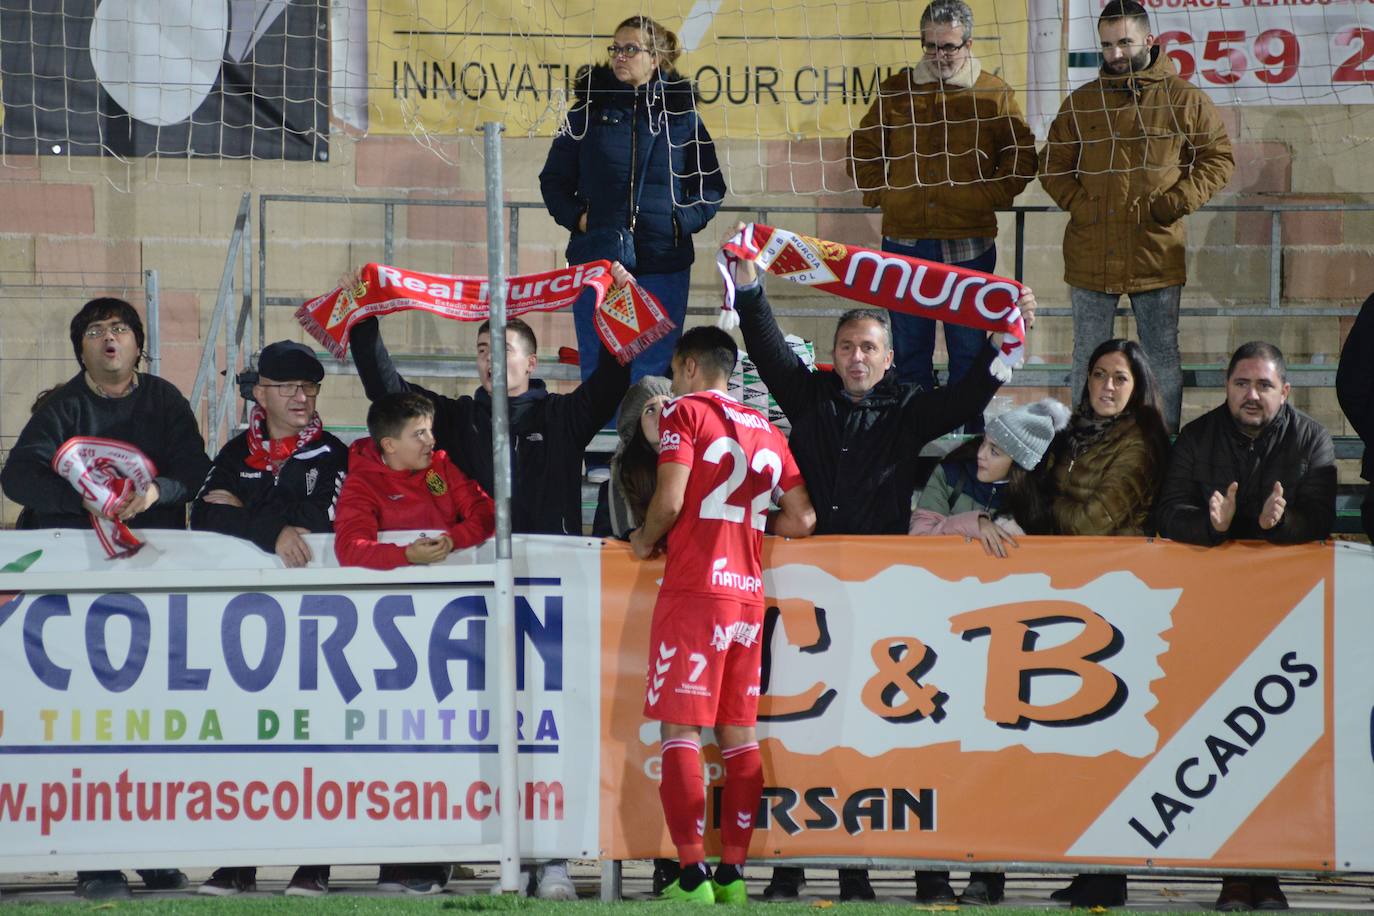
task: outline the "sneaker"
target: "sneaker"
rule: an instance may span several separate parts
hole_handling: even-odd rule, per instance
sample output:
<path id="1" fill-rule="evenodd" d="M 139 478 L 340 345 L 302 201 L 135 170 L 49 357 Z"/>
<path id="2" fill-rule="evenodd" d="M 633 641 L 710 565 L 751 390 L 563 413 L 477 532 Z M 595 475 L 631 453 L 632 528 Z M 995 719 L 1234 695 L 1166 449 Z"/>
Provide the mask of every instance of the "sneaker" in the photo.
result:
<path id="1" fill-rule="evenodd" d="M 179 890 L 189 886 L 189 880 L 185 874 L 178 869 L 151 869 L 137 871 L 146 889 L 156 891 Z"/>
<path id="2" fill-rule="evenodd" d="M 870 883 L 868 870 L 864 869 L 839 869 L 839 892 L 841 902 L 862 901 L 872 901 L 876 899 L 876 895 Z"/>
<path id="3" fill-rule="evenodd" d="M 129 899 L 132 895 L 125 876 L 119 871 L 77 872 L 77 882 L 76 895 L 85 899 L 99 901 L 121 899 Z"/>
<path id="4" fill-rule="evenodd" d="M 659 899 L 670 900 L 687 903 L 696 904 L 713 905 L 716 901 L 712 880 L 704 880 L 691 891 L 682 890 L 680 878 L 670 883 L 659 895 Z"/>
<path id="5" fill-rule="evenodd" d="M 576 889 L 567 872 L 567 860 L 555 860 L 547 863 L 538 869 L 536 896 L 541 900 L 569 901 L 578 899 Z"/>
<path id="6" fill-rule="evenodd" d="M 949 882 L 949 872 L 931 871 L 915 871 L 917 902 L 924 904 L 952 904 L 958 901 Z"/>
<path id="7" fill-rule="evenodd" d="M 776 867 L 773 872 L 771 879 L 764 891 L 763 896 L 766 901 L 790 901 L 798 899 L 806 885 L 804 869 L 792 867 Z"/>
<path id="8" fill-rule="evenodd" d="M 408 865 L 400 866 L 383 866 L 376 886 L 378 890 L 388 892 L 402 892 L 413 895 L 431 895 L 439 893 L 447 882 L 448 866 Z"/>
<path id="9" fill-rule="evenodd" d="M 749 901 L 746 883 L 743 878 L 737 878 L 724 884 L 719 883 L 713 878 L 709 882 L 714 902 L 718 904 L 735 905 L 746 905 Z"/>
<path id="10" fill-rule="evenodd" d="M 242 893 L 256 891 L 256 868 L 248 867 L 227 867 L 217 869 L 211 876 L 197 888 L 197 894 L 213 896 L 230 896 Z"/>
<path id="11" fill-rule="evenodd" d="M 959 899 L 960 905 L 990 906 L 1001 902 L 1004 898 L 1005 876 L 1000 873 L 979 873 L 975 872 L 970 875 L 969 881 Z"/>
<path id="12" fill-rule="evenodd" d="M 328 888 L 330 871 L 328 866 L 301 866 L 295 872 L 285 891 L 285 896 L 318 897 L 328 894 Z"/>

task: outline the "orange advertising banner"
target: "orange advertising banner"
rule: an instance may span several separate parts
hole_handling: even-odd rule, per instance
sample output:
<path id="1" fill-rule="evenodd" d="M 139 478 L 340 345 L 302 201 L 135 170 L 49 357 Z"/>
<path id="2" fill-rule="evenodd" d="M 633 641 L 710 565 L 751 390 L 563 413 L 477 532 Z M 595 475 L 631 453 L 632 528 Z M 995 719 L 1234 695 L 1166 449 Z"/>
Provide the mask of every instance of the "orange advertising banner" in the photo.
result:
<path id="1" fill-rule="evenodd" d="M 1337 869 L 1331 679 L 1335 556 L 1330 544 L 1285 548 L 1239 543 L 1211 549 L 1128 538 L 1027 538 L 1005 561 L 986 558 L 979 546 L 954 538 L 822 537 L 790 542 L 766 539 L 764 667 L 759 729 L 766 783 L 750 857 L 913 858 L 967 862 L 1095 863 L 1165 867 Z M 672 854 L 658 799 L 659 726 L 642 718 L 648 633 L 663 562 L 638 563 L 626 548 L 611 544 L 602 551 L 602 855 L 612 860 Z M 707 777 L 707 852 L 718 842 L 717 805 L 725 771 L 709 730 L 703 740 Z"/>

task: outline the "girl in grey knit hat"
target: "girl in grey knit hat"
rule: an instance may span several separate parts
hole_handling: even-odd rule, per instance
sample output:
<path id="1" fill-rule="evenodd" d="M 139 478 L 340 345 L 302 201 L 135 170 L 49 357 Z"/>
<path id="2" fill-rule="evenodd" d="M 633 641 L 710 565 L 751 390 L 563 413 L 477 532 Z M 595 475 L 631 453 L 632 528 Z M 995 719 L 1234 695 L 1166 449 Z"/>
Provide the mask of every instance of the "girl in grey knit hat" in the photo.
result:
<path id="1" fill-rule="evenodd" d="M 987 424 L 984 437 L 961 445 L 932 473 L 911 519 L 911 535 L 959 535 L 980 540 L 989 556 L 1005 557 L 1007 546 L 1015 547 L 1018 534 L 1053 534 L 1053 518 L 1045 459 L 1056 434 L 1067 427 L 1071 411 L 1057 400 L 1048 398 L 1001 414 Z"/>
<path id="2" fill-rule="evenodd" d="M 655 487 L 658 450 L 658 417 L 662 407 L 671 397 L 669 380 L 659 376 L 645 376 L 631 386 L 621 403 L 617 421 L 618 446 L 611 462 L 611 476 L 608 497 L 611 531 L 615 537 L 626 537 L 631 529 L 641 526 Z"/>

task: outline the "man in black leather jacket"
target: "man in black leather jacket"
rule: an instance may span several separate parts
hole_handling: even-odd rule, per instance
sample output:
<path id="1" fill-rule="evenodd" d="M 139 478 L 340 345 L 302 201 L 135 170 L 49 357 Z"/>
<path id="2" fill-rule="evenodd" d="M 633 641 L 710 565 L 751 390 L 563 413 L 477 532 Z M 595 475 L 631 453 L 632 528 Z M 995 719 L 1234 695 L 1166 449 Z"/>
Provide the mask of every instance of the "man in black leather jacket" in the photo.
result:
<path id="1" fill-rule="evenodd" d="M 1367 489 L 1362 509 L 1362 521 L 1366 533 L 1374 541 L 1374 294 L 1363 304 L 1342 350 L 1336 381 L 1336 388 L 1339 402 L 1351 425 L 1363 441 L 1365 447 L 1362 464 L 1361 476 L 1372 485 Z"/>
<path id="2" fill-rule="evenodd" d="M 1234 539 L 1257 539 L 1279 544 L 1294 544 L 1327 538 L 1334 523 L 1337 479 L 1332 438 L 1320 424 L 1289 404 L 1285 362 L 1278 348 L 1260 341 L 1243 344 L 1232 357 L 1227 373 L 1226 403 L 1184 426 L 1174 446 L 1157 506 L 1159 533 L 1166 538 L 1209 547 Z M 1221 911 L 1288 909 L 1287 901 L 1276 878 L 1267 876 L 1226 877 L 1215 908 Z"/>

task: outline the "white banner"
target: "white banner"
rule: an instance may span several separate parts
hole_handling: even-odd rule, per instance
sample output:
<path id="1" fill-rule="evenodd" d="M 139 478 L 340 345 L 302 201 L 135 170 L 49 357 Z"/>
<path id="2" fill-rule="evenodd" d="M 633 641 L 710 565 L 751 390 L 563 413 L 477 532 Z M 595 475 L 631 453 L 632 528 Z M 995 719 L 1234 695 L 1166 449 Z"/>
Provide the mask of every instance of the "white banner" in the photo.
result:
<path id="1" fill-rule="evenodd" d="M 1153 32 L 1165 53 L 1172 57 L 1181 76 L 1199 86 L 1219 105 L 1367 104 L 1374 101 L 1374 6 L 1350 0 L 1287 0 L 1145 0 Z M 1098 76 L 1100 44 L 1096 24 L 1105 0 L 1070 0 L 1068 89 L 1072 89 Z"/>
<path id="2" fill-rule="evenodd" d="M 65 574 L 67 588 L 0 596 L 0 870 L 453 860 L 465 855 L 493 858 L 499 841 L 495 628 L 491 589 L 436 581 L 444 567 L 386 573 L 315 569 L 298 574 L 372 576 L 372 584 L 198 588 L 205 575 L 174 562 L 180 548 L 153 533 L 139 588 L 109 587 L 113 564 Z M 585 725 L 599 705 L 599 548 L 594 540 L 529 538 L 516 553 L 516 600 L 519 778 L 522 852 L 531 857 L 596 854 L 597 735 Z M 49 532 L 5 538 L 0 567 L 38 543 L 43 551 L 22 574 L 4 579 L 42 581 L 92 535 L 64 532 L 59 550 Z M 197 543 L 194 555 L 238 563 L 252 555 L 231 538 L 178 534 Z M 448 575 L 470 580 L 485 568 L 468 558 Z"/>

